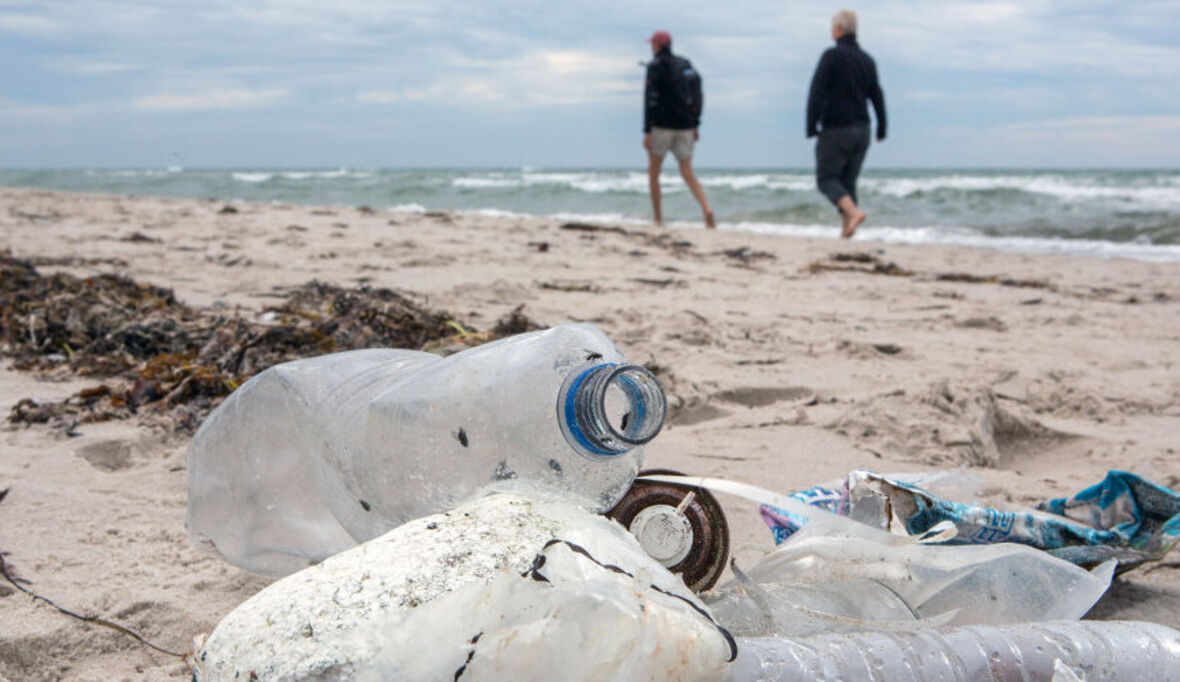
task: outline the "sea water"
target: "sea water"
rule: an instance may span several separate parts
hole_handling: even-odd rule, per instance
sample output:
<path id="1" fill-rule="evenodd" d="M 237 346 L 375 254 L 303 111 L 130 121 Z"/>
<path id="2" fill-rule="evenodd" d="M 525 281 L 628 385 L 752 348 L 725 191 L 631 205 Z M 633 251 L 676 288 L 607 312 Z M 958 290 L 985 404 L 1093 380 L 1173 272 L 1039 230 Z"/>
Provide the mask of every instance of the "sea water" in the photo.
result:
<path id="1" fill-rule="evenodd" d="M 858 198 L 871 217 L 858 234 L 864 238 L 896 243 L 931 243 L 1002 249 L 1033 253 L 1058 252 L 1180 262 L 1180 170 L 868 169 L 861 177 Z M 375 209 L 404 211 L 451 210 L 496 215 L 542 215 L 558 219 L 619 223 L 646 222 L 650 215 L 646 172 L 640 169 L 553 169 L 531 168 L 477 169 L 278 169 L 256 168 L 196 169 L 175 167 L 151 169 L 70 169 L 0 170 L 0 185 L 120 194 L 279 202 L 312 205 L 365 205 Z M 701 169 L 698 173 L 723 229 L 836 238 L 838 219 L 833 209 L 816 190 L 811 169 Z M 666 217 L 675 227 L 699 225 L 699 210 L 678 175 L 670 170 L 662 176 Z"/>

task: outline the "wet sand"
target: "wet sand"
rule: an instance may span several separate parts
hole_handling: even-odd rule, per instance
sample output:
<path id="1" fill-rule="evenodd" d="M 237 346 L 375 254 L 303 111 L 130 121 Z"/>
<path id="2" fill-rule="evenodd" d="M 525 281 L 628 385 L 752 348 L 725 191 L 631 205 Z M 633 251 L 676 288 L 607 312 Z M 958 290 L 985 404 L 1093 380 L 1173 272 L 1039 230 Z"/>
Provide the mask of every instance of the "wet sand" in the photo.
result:
<path id="1" fill-rule="evenodd" d="M 786 492 L 834 480 L 859 467 L 886 473 L 967 467 L 983 481 L 981 503 L 1017 507 L 1072 493 L 1101 479 L 1109 469 L 1125 469 L 1180 489 L 1180 264 L 782 237 L 682 227 L 572 226 L 553 220 L 230 202 L 153 199 L 0 189 L 0 245 L 17 257 L 52 259 L 38 270 L 86 275 L 113 271 L 174 290 L 176 298 L 193 307 L 226 306 L 251 316 L 273 301 L 276 289 L 310 281 L 395 288 L 482 330 L 522 304 L 528 317 L 547 325 L 583 320 L 599 325 L 633 361 L 658 366 L 674 411 L 670 423 L 646 451 L 646 466 L 731 478 Z M 184 652 L 234 606 L 269 583 L 197 552 L 184 531 L 186 438 L 132 421 L 79 425 L 73 438 L 44 427 L 5 426 L 0 439 L 0 551 L 28 587 L 68 608 L 123 623 L 165 648 Z M 0 583 L 0 679 L 151 680 L 188 675 L 183 663 L 105 628 L 80 623 Z M 1090 617 L 1151 620 L 1180 628 L 1180 562 L 1173 558 L 1126 573 Z M 0 405 L 4 414 L 21 399 L 58 400 L 97 382 L 82 376 L 47 382 L 2 362 Z M 754 505 L 724 497 L 738 562 L 751 561 L 773 545 Z"/>

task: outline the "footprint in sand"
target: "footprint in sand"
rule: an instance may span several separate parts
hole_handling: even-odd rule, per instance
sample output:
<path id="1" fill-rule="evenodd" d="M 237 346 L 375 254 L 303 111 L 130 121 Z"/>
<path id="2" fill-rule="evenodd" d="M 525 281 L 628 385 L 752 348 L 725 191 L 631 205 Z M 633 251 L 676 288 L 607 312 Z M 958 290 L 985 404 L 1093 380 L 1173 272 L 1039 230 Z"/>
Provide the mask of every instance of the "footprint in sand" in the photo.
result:
<path id="1" fill-rule="evenodd" d="M 783 401 L 808 401 L 815 397 L 814 391 L 806 387 L 795 386 L 791 387 L 742 387 L 721 391 L 713 396 L 721 401 L 740 404 L 748 408 L 762 407 Z"/>
<path id="2" fill-rule="evenodd" d="M 112 472 L 126 469 L 131 466 L 132 442 L 124 440 L 104 440 L 81 447 L 75 451 L 75 455 L 85 460 L 93 467 L 103 471 Z"/>

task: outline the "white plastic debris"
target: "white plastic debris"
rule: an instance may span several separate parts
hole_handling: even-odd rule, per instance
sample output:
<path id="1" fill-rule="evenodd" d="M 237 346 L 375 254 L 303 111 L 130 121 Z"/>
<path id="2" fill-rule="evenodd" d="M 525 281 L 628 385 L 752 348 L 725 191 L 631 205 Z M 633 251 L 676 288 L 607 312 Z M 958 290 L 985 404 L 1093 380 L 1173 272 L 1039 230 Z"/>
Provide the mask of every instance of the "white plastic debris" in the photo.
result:
<path id="1" fill-rule="evenodd" d="M 199 682 L 257 679 L 309 680 L 346 678 L 382 680 L 511 679 L 514 674 L 535 678 L 539 671 L 549 671 L 554 679 L 717 679 L 732 651 L 729 640 L 681 580 L 645 554 L 635 539 L 616 523 L 569 504 L 501 494 L 477 499 L 448 512 L 414 520 L 376 539 L 274 583 L 223 618 L 197 656 Z M 626 670 L 624 678 L 609 673 Z"/>

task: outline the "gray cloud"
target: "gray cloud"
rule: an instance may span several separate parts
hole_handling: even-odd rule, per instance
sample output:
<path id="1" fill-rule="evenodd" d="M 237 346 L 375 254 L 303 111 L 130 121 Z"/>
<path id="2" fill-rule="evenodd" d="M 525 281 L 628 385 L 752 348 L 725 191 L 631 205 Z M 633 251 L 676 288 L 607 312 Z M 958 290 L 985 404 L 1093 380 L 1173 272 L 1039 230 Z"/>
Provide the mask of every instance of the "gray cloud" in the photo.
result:
<path id="1" fill-rule="evenodd" d="M 826 25 L 834 7 L 818 3 L 769 3 L 740 0 L 728 3 L 605 0 L 590 3 L 333 0 L 147 0 L 136 3 L 80 0 L 0 3 L 0 57 L 13 66 L 0 76 L 0 136 L 27 138 L 25 158 L 36 158 L 38 139 L 58 138 L 50 122 L 68 120 L 77 129 L 60 135 L 125 135 L 129 158 L 136 158 L 133 130 L 159 126 L 159 144 L 183 142 L 175 127 L 204 111 L 226 112 L 218 138 L 229 145 L 252 139 L 261 163 L 296 140 L 311 150 L 304 132 L 314 125 L 323 164 L 339 163 L 332 155 L 417 162 L 419 131 L 445 119 L 452 128 L 438 144 L 452 144 L 455 162 L 495 131 L 534 163 L 608 162 L 635 143 L 647 34 L 665 28 L 706 77 L 708 137 L 718 163 L 782 163 L 807 152 L 800 115 L 812 66 L 829 42 Z M 871 0 L 860 5 L 862 41 L 878 60 L 893 116 L 894 139 L 873 153 L 875 159 L 906 165 L 937 157 L 940 149 L 917 132 L 955 123 L 998 134 L 1004 126 L 1056 119 L 1067 106 L 1078 118 L 1153 117 L 1180 109 L 1180 95 L 1159 85 L 1180 76 L 1180 50 L 1173 37 L 1180 18 L 1175 2 L 1152 0 L 1126 5 L 1095 0 L 1055 1 Z M 533 141 L 539 131 L 555 135 L 568 126 L 588 131 L 559 152 Z M 1127 156 L 1144 145 L 1111 142 L 1105 149 L 1091 145 L 1094 160 Z M 969 163 L 993 153 L 981 147 L 955 157 Z M 1053 156 L 1053 137 L 1037 138 L 1038 153 Z M 360 130 L 381 138 L 365 145 Z M 53 115 L 35 122 L 37 111 Z"/>

